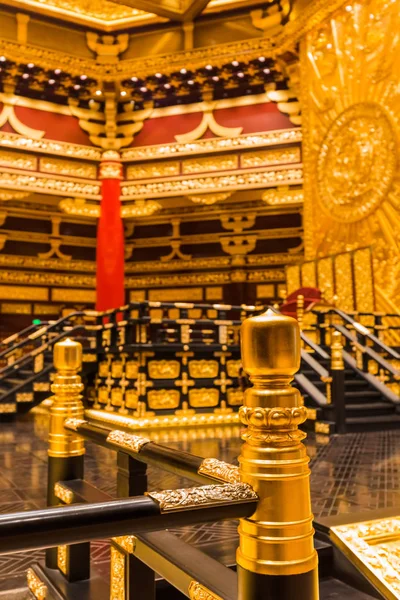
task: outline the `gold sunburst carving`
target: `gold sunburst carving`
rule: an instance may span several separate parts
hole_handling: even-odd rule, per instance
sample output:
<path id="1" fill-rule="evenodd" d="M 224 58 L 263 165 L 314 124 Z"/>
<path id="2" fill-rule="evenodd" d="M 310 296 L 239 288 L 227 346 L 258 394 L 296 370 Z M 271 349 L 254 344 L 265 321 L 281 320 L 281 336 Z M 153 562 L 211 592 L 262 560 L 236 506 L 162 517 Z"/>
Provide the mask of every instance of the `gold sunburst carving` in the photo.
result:
<path id="1" fill-rule="evenodd" d="M 302 46 L 303 120 L 305 179 L 305 234 L 306 252 L 309 258 L 337 253 L 371 245 L 373 249 L 375 284 L 378 306 L 382 309 L 389 309 L 385 299 L 394 300 L 400 291 L 400 202 L 399 141 L 400 89 L 398 82 L 400 67 L 400 39 L 397 33 L 400 27 L 400 0 L 366 0 L 345 4 L 331 19 L 309 33 Z"/>

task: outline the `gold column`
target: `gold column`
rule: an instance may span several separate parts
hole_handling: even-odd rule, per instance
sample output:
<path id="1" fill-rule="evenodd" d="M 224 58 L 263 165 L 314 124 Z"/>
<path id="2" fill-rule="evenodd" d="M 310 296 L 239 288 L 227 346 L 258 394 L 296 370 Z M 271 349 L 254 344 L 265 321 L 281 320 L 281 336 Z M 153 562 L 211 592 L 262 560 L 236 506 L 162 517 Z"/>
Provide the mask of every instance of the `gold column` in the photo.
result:
<path id="1" fill-rule="evenodd" d="M 81 393 L 84 387 L 78 374 L 82 365 L 82 347 L 80 343 L 69 339 L 56 344 L 54 348 L 54 366 L 58 370 L 51 388 L 54 394 L 53 403 L 50 409 L 50 423 L 48 456 L 53 457 L 67 457 L 80 456 L 85 453 L 83 440 L 64 429 L 64 421 L 71 418 L 84 419 L 84 411 Z"/>
<path id="2" fill-rule="evenodd" d="M 264 314 L 247 319 L 242 325 L 241 336 L 243 367 L 254 385 L 245 392 L 244 405 L 240 410 L 240 420 L 248 427 L 242 437 L 244 442 L 239 460 L 241 480 L 251 485 L 258 495 L 260 500 L 256 511 L 252 517 L 241 520 L 239 528 L 240 544 L 237 555 L 239 582 L 239 600 L 253 600 L 266 597 L 276 597 L 281 599 L 314 600 L 318 599 L 317 565 L 318 559 L 314 549 L 308 459 L 302 440 L 307 436 L 297 427 L 307 419 L 307 411 L 303 404 L 299 391 L 291 386 L 291 382 L 300 365 L 300 331 L 297 321 L 269 310 Z"/>

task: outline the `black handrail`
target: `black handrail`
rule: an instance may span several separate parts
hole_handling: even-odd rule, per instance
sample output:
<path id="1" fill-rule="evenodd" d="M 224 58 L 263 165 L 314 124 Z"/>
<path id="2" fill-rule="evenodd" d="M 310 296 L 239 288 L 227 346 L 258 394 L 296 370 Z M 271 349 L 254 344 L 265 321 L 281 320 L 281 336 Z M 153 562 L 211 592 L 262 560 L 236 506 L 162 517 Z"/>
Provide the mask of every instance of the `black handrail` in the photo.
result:
<path id="1" fill-rule="evenodd" d="M 103 447 L 119 452 L 123 452 L 138 460 L 147 464 L 161 468 L 180 476 L 186 477 L 203 484 L 209 484 L 213 481 L 226 481 L 220 476 L 216 476 L 202 472 L 202 466 L 204 462 L 204 458 L 150 441 L 141 447 L 139 452 L 129 447 L 129 433 L 124 439 L 124 432 L 114 430 L 87 422 L 77 424 L 66 421 L 65 428 L 70 431 L 77 433 L 86 440 L 91 441 Z M 238 476 L 238 467 L 225 463 L 226 469 L 230 468 L 231 472 L 236 471 Z M 125 444 L 118 441 L 119 434 L 122 440 L 125 440 Z M 220 466 L 223 467 L 224 463 L 220 460 Z M 137 438 L 133 434 L 132 439 Z"/>
<path id="2" fill-rule="evenodd" d="M 50 323 L 47 321 L 41 321 L 41 323 L 39 324 L 32 324 L 27 327 L 24 329 L 18 332 L 13 334 L 2 341 L 0 343 L 0 347 L 3 346 L 7 346 L 22 336 L 27 334 L 32 330 L 38 329 L 39 327 L 43 327 L 43 325 L 47 325 Z"/>
<path id="3" fill-rule="evenodd" d="M 307 393 L 314 402 L 320 407 L 326 407 L 328 404 L 326 396 L 303 374 L 300 373 L 295 375 L 294 379 L 296 383 L 303 392 Z"/>
<path id="4" fill-rule="evenodd" d="M 256 509 L 258 498 L 253 494 L 250 499 L 233 500 L 229 498 L 220 502 L 201 505 L 193 505 L 186 509 L 167 512 L 163 512 L 159 503 L 147 495 L 99 503 L 57 507 L 9 514 L 0 515 L 0 555 L 36 549 L 43 549 L 130 534 L 137 534 L 212 521 L 238 519 L 251 516 Z"/>

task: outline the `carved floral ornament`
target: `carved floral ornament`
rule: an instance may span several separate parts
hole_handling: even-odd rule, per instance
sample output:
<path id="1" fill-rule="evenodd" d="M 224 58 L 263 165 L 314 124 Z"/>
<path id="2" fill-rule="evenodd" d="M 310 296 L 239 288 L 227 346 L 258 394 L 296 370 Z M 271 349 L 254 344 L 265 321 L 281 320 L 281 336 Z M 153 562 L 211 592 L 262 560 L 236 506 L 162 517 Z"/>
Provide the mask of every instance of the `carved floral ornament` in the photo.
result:
<path id="1" fill-rule="evenodd" d="M 70 198 L 59 201 L 59 208 L 67 214 L 81 216 L 92 218 L 100 218 L 100 203 L 88 202 L 84 199 L 80 198 Z M 161 210 L 161 203 L 151 200 L 139 199 L 132 203 L 123 204 L 121 208 L 121 214 L 122 218 L 138 218 L 150 216 Z"/>
<path id="2" fill-rule="evenodd" d="M 400 94 L 398 83 L 398 70 L 400 62 L 400 41 L 396 34 L 400 26 L 400 15 L 397 2 L 359 1 L 345 5 L 328 20 L 308 34 L 301 58 L 302 79 L 305 83 L 304 106 L 307 122 L 303 127 L 305 207 L 304 214 L 306 255 L 310 258 L 343 252 L 366 246 L 373 245 L 373 256 L 376 309 L 391 313 L 398 307 L 386 305 L 387 301 L 396 302 L 400 293 L 400 238 L 398 225 L 400 217 L 400 176 L 398 171 L 400 130 L 397 117 Z M 351 40 L 352 48 L 363 47 L 363 52 L 355 56 L 346 40 Z M 389 48 L 386 40 L 392 40 Z"/>

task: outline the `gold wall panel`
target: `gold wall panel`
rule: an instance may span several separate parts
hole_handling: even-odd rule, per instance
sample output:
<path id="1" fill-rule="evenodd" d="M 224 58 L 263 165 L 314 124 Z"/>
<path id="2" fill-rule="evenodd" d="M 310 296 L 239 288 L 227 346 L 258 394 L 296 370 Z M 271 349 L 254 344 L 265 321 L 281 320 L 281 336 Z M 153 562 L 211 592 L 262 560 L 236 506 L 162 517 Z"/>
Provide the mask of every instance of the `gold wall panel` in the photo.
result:
<path id="1" fill-rule="evenodd" d="M 205 288 L 205 292 L 206 300 L 211 300 L 209 301 L 217 300 L 221 300 L 223 297 L 223 289 L 222 285 L 217 287 L 207 287 Z"/>
<path id="2" fill-rule="evenodd" d="M 153 360 L 148 362 L 148 369 L 149 375 L 151 379 L 174 379 L 179 377 L 180 371 L 180 365 L 179 361 L 171 360 L 161 360 L 157 361 Z"/>
<path id="3" fill-rule="evenodd" d="M 228 377 L 238 377 L 240 372 L 241 364 L 242 366 L 241 360 L 228 360 L 226 364 L 227 364 L 227 371 Z"/>
<path id="4" fill-rule="evenodd" d="M 98 390 L 98 401 L 101 403 L 105 404 L 108 402 L 109 396 L 109 391 L 107 387 L 105 386 L 100 386 Z"/>
<path id="5" fill-rule="evenodd" d="M 216 171 L 237 169 L 239 165 L 239 159 L 237 155 L 231 154 L 233 155 L 214 156 L 202 158 L 190 159 L 183 161 L 182 166 L 183 174 L 190 174 L 195 173 Z"/>
<path id="6" fill-rule="evenodd" d="M 201 389 L 193 389 L 189 391 L 189 403 L 191 407 L 195 408 L 214 407 L 218 405 L 219 401 L 219 390 L 215 389 L 199 388 Z"/>
<path id="7" fill-rule="evenodd" d="M 304 187 L 305 197 L 304 210 L 305 248 L 307 257 L 324 256 L 371 246 L 373 254 L 374 283 L 376 295 L 392 303 L 392 311 L 398 308 L 400 293 L 400 248 L 398 235 L 400 220 L 400 172 L 398 168 L 400 149 L 400 124 L 398 118 L 399 95 L 398 76 L 400 65 L 400 39 L 397 34 L 400 28 L 400 2 L 356 1 L 349 5 L 345 4 L 321 25 L 314 27 L 303 40 L 301 50 L 302 109 L 303 119 Z"/>
<path id="8" fill-rule="evenodd" d="M 288 295 L 297 290 L 301 287 L 300 272 L 300 268 L 297 264 L 286 268 L 286 272 L 287 290 Z"/>
<path id="9" fill-rule="evenodd" d="M 353 282 L 352 255 L 349 253 L 338 254 L 334 259 L 335 279 L 336 287 L 335 291 L 338 298 L 337 304 L 343 311 L 353 311 L 355 308 Z"/>
<path id="10" fill-rule="evenodd" d="M 11 300 L 37 300 L 44 301 L 48 300 L 49 292 L 47 288 L 31 287 L 16 286 L 12 286 L 0 285 L 0 299 Z"/>
<path id="11" fill-rule="evenodd" d="M 109 370 L 109 365 L 108 361 L 102 361 L 104 362 L 100 362 L 99 365 L 98 371 L 99 377 L 107 377 L 109 373 L 108 368 Z"/>
<path id="12" fill-rule="evenodd" d="M 133 409 L 133 410 L 137 408 L 138 404 L 138 395 L 136 391 L 134 390 L 126 390 L 125 397 L 125 404 L 126 408 Z"/>
<path id="13" fill-rule="evenodd" d="M 48 315 L 59 314 L 61 309 L 62 308 L 58 305 L 46 304 L 36 304 L 34 305 L 34 309 L 33 311 L 35 315 Z"/>
<path id="14" fill-rule="evenodd" d="M 180 401 L 180 392 L 176 390 L 168 390 L 162 389 L 160 390 L 153 390 L 149 391 L 147 396 L 149 408 L 153 410 L 170 409 L 174 409 L 178 408 Z"/>
<path id="15" fill-rule="evenodd" d="M 136 361 L 130 360 L 132 361 L 127 361 L 125 365 L 125 374 L 128 379 L 136 379 L 138 376 L 139 365 L 137 361 Z"/>
<path id="16" fill-rule="evenodd" d="M 302 264 L 301 269 L 301 275 L 302 287 L 310 287 L 317 288 L 316 275 L 316 264 L 313 260 Z"/>
<path id="17" fill-rule="evenodd" d="M 161 162 L 138 164 L 128 166 L 126 172 L 126 178 L 130 180 L 143 179 L 147 178 L 160 177 L 179 175 L 180 171 L 180 165 L 179 161 L 168 162 L 168 161 Z"/>
<path id="18" fill-rule="evenodd" d="M 31 304 L 21 303 L 2 303 L 1 306 L 1 313 L 6 314 L 31 314 L 32 312 Z"/>
<path id="19" fill-rule="evenodd" d="M 275 286 L 272 284 L 260 284 L 262 285 L 257 285 L 257 286 L 256 292 L 257 298 L 271 298 L 275 297 Z"/>
<path id="20" fill-rule="evenodd" d="M 83 302 L 92 304 L 96 302 L 96 290 L 73 289 L 55 288 L 52 291 L 52 301 L 66 302 L 79 303 Z"/>
<path id="21" fill-rule="evenodd" d="M 240 389 L 230 388 L 232 389 L 228 389 L 227 394 L 227 402 L 229 406 L 239 406 L 243 404 L 244 395 L 242 390 Z"/>
<path id="22" fill-rule="evenodd" d="M 160 289 L 149 290 L 149 300 L 152 301 L 175 302 L 180 301 L 203 301 L 203 288 L 198 288 L 193 287 L 193 288 Z"/>
<path id="23" fill-rule="evenodd" d="M 37 170 L 37 160 L 35 156 L 1 149 L 0 152 L 0 165 L 3 166 L 27 170 Z"/>
<path id="24" fill-rule="evenodd" d="M 356 251 L 353 256 L 356 299 L 356 303 L 357 311 L 366 312 L 373 312 L 375 309 L 373 282 L 372 261 L 371 251 L 370 248 L 364 248 Z"/>
<path id="25" fill-rule="evenodd" d="M 88 179 L 97 179 L 97 165 L 80 161 L 74 161 L 47 157 L 45 158 L 40 158 L 39 164 L 40 166 L 40 171 L 47 173 L 77 177 Z"/>
<path id="26" fill-rule="evenodd" d="M 331 257 L 327 257 L 318 261 L 317 267 L 318 283 L 318 287 L 322 292 L 324 297 L 328 302 L 332 302 L 334 294 L 334 282 L 333 261 Z"/>
<path id="27" fill-rule="evenodd" d="M 190 360 L 189 363 L 189 371 L 190 377 L 197 378 L 213 378 L 218 376 L 219 370 L 219 362 L 212 360 Z"/>
<path id="28" fill-rule="evenodd" d="M 146 291 L 144 290 L 130 290 L 129 293 L 130 302 L 138 302 L 146 300 Z"/>
<path id="29" fill-rule="evenodd" d="M 241 155 L 241 166 L 246 168 L 281 164 L 290 163 L 295 163 L 300 162 L 301 158 L 300 147 L 291 147 L 287 148 L 254 152 L 249 152 L 245 154 Z"/>
<path id="30" fill-rule="evenodd" d="M 123 401 L 123 397 L 124 393 L 122 388 L 120 387 L 116 387 L 112 389 L 111 394 L 111 404 L 114 406 L 121 406 Z"/>
<path id="31" fill-rule="evenodd" d="M 123 362 L 120 360 L 113 360 L 111 364 L 111 374 L 112 378 L 121 378 L 123 375 Z"/>

